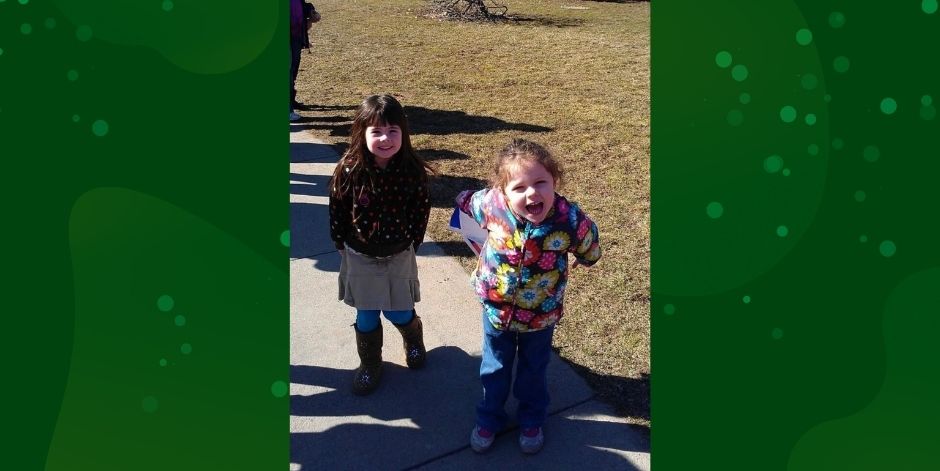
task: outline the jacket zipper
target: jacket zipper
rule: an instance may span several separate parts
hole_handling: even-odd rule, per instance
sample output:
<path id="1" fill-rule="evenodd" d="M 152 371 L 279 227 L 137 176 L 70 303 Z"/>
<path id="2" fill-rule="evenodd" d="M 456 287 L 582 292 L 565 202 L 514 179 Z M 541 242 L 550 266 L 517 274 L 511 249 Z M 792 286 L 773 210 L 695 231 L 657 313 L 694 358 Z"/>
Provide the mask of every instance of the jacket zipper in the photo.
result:
<path id="1" fill-rule="evenodd" d="M 517 268 L 517 284 L 514 291 L 511 316 L 510 321 L 515 317 L 517 309 L 517 302 L 518 293 L 521 287 L 522 270 L 524 262 L 526 248 L 525 243 L 528 239 L 529 233 L 529 227 L 530 223 L 526 220 L 525 226 L 521 240 L 521 254 L 519 264 Z"/>

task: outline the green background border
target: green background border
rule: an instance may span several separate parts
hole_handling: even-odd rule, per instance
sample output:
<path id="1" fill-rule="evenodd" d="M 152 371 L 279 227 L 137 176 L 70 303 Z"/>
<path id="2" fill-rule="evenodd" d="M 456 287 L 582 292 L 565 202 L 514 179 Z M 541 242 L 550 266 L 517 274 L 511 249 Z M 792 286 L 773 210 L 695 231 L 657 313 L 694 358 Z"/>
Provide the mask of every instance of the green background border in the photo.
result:
<path id="1" fill-rule="evenodd" d="M 860 469 L 925 468 L 936 462 L 937 372 L 938 253 L 936 108 L 940 19 L 933 0 L 891 3 L 780 1 L 655 2 L 652 6 L 652 190 L 653 465 L 658 469 Z M 3 191 L 8 274 L 5 286 L 5 424 L 15 440 L 4 445 L 5 461 L 18 469 L 263 469 L 282 467 L 288 457 L 288 344 L 286 156 L 283 109 L 287 55 L 285 12 L 276 1 L 137 2 L 4 0 L 0 4 L 0 133 L 6 170 Z"/>
<path id="2" fill-rule="evenodd" d="M 284 469 L 288 460 L 288 242 L 286 90 L 288 56 L 286 2 L 234 0 L 76 1 L 0 0 L 0 124 L 4 173 L 5 251 L 11 259 L 6 279 L 4 425 L 16 445 L 3 445 L 6 469 Z"/>
<path id="3" fill-rule="evenodd" d="M 654 469 L 930 469 L 937 461 L 935 422 L 939 415 L 936 333 L 940 290 L 936 176 L 940 168 L 935 105 L 940 77 L 931 44 L 940 44 L 940 21 L 935 2 L 918 0 L 885 4 L 842 1 L 778 1 L 654 2 L 652 6 L 652 166 L 651 266 L 652 276 L 652 461 Z"/>

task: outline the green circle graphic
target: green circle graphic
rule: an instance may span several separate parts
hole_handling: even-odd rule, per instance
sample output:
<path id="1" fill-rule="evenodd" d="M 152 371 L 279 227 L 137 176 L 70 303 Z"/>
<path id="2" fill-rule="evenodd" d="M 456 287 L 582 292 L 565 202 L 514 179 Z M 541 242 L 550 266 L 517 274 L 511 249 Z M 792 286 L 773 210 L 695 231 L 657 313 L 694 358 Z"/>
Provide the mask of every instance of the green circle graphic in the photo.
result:
<path id="1" fill-rule="evenodd" d="M 784 162 L 783 158 L 778 155 L 774 154 L 764 159 L 763 166 L 764 170 L 768 173 L 775 173 L 783 168 Z"/>
<path id="2" fill-rule="evenodd" d="M 724 210 L 722 204 L 718 202 L 710 202 L 706 207 L 706 212 L 709 217 L 713 219 L 717 219 L 721 217 Z"/>
<path id="3" fill-rule="evenodd" d="M 835 71 L 841 73 L 845 73 L 849 70 L 850 62 L 848 58 L 844 56 L 839 56 L 834 59 L 833 63 L 833 67 Z"/>
<path id="4" fill-rule="evenodd" d="M 812 126 L 816 124 L 817 120 L 817 118 L 815 114 L 811 113 L 808 113 L 804 118 L 805 123 L 810 126 Z"/>
<path id="5" fill-rule="evenodd" d="M 273 382 L 270 388 L 272 395 L 278 398 L 284 397 L 288 392 L 288 386 L 286 382 L 279 380 L 274 382 Z"/>
<path id="6" fill-rule="evenodd" d="M 797 43 L 803 46 L 809 45 L 812 41 L 813 36 L 811 31 L 804 28 L 797 31 L 795 36 Z"/>
<path id="7" fill-rule="evenodd" d="M 797 113 L 796 109 L 793 106 L 787 105 L 780 109 L 779 113 L 781 120 L 787 123 L 791 123 L 796 119 Z"/>
<path id="8" fill-rule="evenodd" d="M 829 16 L 829 22 L 830 26 L 837 29 L 843 27 L 846 21 L 845 15 L 841 12 L 837 11 L 833 11 Z"/>
<path id="9" fill-rule="evenodd" d="M 865 192 L 861 190 L 859 190 L 854 193 L 854 199 L 858 202 L 864 202 L 867 196 Z"/>
<path id="10" fill-rule="evenodd" d="M 785 237 L 789 234 L 789 229 L 784 225 L 779 225 L 776 230 L 776 234 L 780 237 Z"/>
<path id="11" fill-rule="evenodd" d="M 76 30 L 76 36 L 79 41 L 85 42 L 89 41 L 92 37 L 93 33 L 91 27 L 87 25 L 79 25 Z"/>
<path id="12" fill-rule="evenodd" d="M 141 405 L 143 410 L 148 413 L 154 413 L 158 408 L 158 400 L 153 396 L 148 396 L 143 398 Z"/>
<path id="13" fill-rule="evenodd" d="M 894 113 L 897 109 L 897 104 L 895 100 L 890 97 L 885 97 L 880 103 L 880 108 L 882 112 L 889 115 Z"/>
<path id="14" fill-rule="evenodd" d="M 814 74 L 808 73 L 801 77 L 801 85 L 804 89 L 809 90 L 814 90 L 818 85 L 818 78 Z"/>
<path id="15" fill-rule="evenodd" d="M 840 150 L 844 148 L 844 141 L 840 138 L 834 138 L 832 141 L 832 148 L 836 150 Z"/>
<path id="16" fill-rule="evenodd" d="M 181 327 L 186 325 L 186 318 L 182 315 L 177 315 L 174 319 L 174 324 L 177 326 Z"/>
<path id="17" fill-rule="evenodd" d="M 748 304 L 751 302 L 751 297 L 747 295 L 744 295 L 742 299 L 743 303 Z"/>
<path id="18" fill-rule="evenodd" d="M 183 343 L 180 348 L 181 353 L 188 355 L 192 352 L 192 348 L 191 344 L 187 343 Z"/>
<path id="19" fill-rule="evenodd" d="M 734 109 L 729 111 L 726 117 L 728 124 L 734 127 L 740 126 L 743 122 L 743 114 L 741 110 Z"/>
<path id="20" fill-rule="evenodd" d="M 936 12 L 938 8 L 938 4 L 937 0 L 922 0 L 921 7 L 924 12 L 928 14 L 932 14 Z"/>
<path id="21" fill-rule="evenodd" d="M 771 333 L 771 335 L 774 340 L 778 340 L 782 339 L 784 333 L 782 329 L 778 328 L 774 328 Z"/>
<path id="22" fill-rule="evenodd" d="M 863 150 L 863 157 L 865 161 L 872 162 L 876 162 L 880 157 L 880 151 L 877 146 L 872 145 L 868 145 Z"/>
<path id="23" fill-rule="evenodd" d="M 175 303 L 174 299 L 168 295 L 161 295 L 157 300 L 157 306 L 160 311 L 164 312 L 168 312 L 174 307 Z"/>
<path id="24" fill-rule="evenodd" d="M 896 252 L 896 245 L 890 240 L 884 240 L 879 246 L 879 251 L 884 257 L 888 258 L 893 256 Z"/>
<path id="25" fill-rule="evenodd" d="M 715 61 L 718 66 L 722 68 L 726 68 L 730 66 L 732 62 L 732 56 L 729 52 L 725 51 L 719 51 L 715 57 Z"/>
<path id="26" fill-rule="evenodd" d="M 749 104 L 751 100 L 751 96 L 750 94 L 746 92 L 742 92 L 739 97 L 739 102 L 742 104 Z"/>
<path id="27" fill-rule="evenodd" d="M 741 64 L 740 64 L 733 67 L 731 73 L 733 79 L 739 82 L 741 82 L 747 79 L 749 74 L 747 67 Z"/>
<path id="28" fill-rule="evenodd" d="M 672 304 L 666 304 L 664 307 L 664 313 L 668 315 L 673 315 L 676 311 L 676 307 Z"/>
<path id="29" fill-rule="evenodd" d="M 936 111 L 935 107 L 931 106 L 925 106 L 920 108 L 920 112 L 919 113 L 921 118 L 925 120 L 933 120 L 936 115 Z"/>
<path id="30" fill-rule="evenodd" d="M 109 126 L 107 122 L 103 120 L 97 120 L 92 124 L 92 129 L 93 133 L 97 136 L 102 137 L 108 134 L 109 130 Z"/>

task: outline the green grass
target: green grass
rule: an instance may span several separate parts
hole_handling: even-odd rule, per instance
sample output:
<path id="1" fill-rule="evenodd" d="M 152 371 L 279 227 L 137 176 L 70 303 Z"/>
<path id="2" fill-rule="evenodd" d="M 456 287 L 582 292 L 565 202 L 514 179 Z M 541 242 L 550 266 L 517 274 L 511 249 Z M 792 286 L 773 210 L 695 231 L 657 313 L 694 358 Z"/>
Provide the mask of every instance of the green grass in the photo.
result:
<path id="1" fill-rule="evenodd" d="M 413 144 L 440 172 L 432 183 L 433 201 L 429 235 L 444 245 L 469 271 L 475 263 L 471 253 L 447 226 L 454 196 L 459 190 L 482 187 L 490 174 L 493 157 L 512 137 L 525 137 L 549 146 L 564 165 L 567 179 L 559 192 L 578 202 L 599 226 L 604 254 L 598 266 L 573 271 L 566 300 L 566 315 L 555 336 L 555 348 L 617 412 L 636 424 L 649 427 L 649 3 L 622 3 L 549 0 L 506 0 L 512 21 L 468 22 L 439 21 L 427 15 L 431 2 L 415 0 L 317 0 L 316 5 L 324 19 L 311 29 L 312 54 L 303 53 L 297 98 L 310 106 L 300 111 L 310 132 L 342 149 L 347 140 L 352 110 L 367 94 L 392 92 L 405 105 L 413 132 Z"/>

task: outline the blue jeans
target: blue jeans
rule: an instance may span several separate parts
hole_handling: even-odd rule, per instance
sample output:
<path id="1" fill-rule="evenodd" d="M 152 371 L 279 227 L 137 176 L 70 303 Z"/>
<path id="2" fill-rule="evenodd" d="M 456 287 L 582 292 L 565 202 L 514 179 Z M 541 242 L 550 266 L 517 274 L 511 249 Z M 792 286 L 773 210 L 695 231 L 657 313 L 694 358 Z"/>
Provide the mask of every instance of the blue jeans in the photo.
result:
<path id="1" fill-rule="evenodd" d="M 504 406 L 509 394 L 511 383 L 513 393 L 519 404 L 517 419 L 521 428 L 540 427 L 546 419 L 550 399 L 547 384 L 547 368 L 551 355 L 551 347 L 554 325 L 543 330 L 522 333 L 496 330 L 483 313 L 483 349 L 480 376 L 483 387 L 483 398 L 477 406 L 477 425 L 495 432 L 501 431 L 508 419 Z M 518 352 L 518 358 L 514 383 L 512 380 L 513 364 Z"/>

